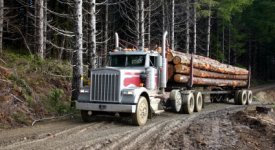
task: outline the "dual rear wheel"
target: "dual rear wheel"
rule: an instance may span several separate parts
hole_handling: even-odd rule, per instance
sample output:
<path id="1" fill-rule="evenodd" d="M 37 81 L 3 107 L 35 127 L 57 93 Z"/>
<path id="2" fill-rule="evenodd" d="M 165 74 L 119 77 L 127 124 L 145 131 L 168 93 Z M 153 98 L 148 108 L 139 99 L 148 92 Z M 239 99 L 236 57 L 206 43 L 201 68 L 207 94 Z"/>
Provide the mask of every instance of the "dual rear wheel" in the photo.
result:
<path id="1" fill-rule="evenodd" d="M 172 90 L 170 94 L 170 98 L 172 105 L 172 107 L 173 111 L 179 113 L 192 114 L 194 111 L 197 112 L 201 111 L 203 107 L 203 98 L 201 93 L 199 92 L 194 92 L 196 93 L 190 92 L 182 94 L 181 94 L 179 90 Z"/>
<path id="2" fill-rule="evenodd" d="M 253 94 L 251 90 L 240 90 L 236 91 L 234 100 L 235 104 L 240 105 L 250 105 L 252 103 L 253 99 Z"/>

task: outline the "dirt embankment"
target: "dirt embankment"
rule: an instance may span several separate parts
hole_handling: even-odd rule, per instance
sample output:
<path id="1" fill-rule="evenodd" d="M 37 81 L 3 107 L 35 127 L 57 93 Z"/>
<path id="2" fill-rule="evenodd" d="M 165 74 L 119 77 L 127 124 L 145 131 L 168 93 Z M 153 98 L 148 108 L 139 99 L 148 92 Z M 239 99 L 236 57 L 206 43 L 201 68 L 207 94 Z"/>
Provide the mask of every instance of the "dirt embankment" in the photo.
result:
<path id="1" fill-rule="evenodd" d="M 3 129 L 17 127 L 29 126 L 34 120 L 59 114 L 66 113 L 69 107 L 68 106 L 70 98 L 70 76 L 71 68 L 69 63 L 57 61 L 58 60 L 41 60 L 37 58 L 34 58 L 28 55 L 21 55 L 11 52 L 5 52 L 0 57 L 0 129 Z"/>
<path id="2" fill-rule="evenodd" d="M 254 95 L 254 99 L 259 102 L 263 104 L 271 104 L 269 105 L 275 104 L 275 88 L 273 89 L 272 89 L 264 91 L 260 91 Z"/>

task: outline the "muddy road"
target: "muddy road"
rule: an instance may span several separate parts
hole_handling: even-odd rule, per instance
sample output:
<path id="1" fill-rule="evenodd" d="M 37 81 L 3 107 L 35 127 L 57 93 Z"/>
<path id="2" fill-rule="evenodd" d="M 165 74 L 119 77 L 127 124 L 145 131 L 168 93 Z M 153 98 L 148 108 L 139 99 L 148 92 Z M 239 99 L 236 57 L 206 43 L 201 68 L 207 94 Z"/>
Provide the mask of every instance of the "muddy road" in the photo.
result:
<path id="1" fill-rule="evenodd" d="M 239 111 L 245 108 L 242 106 L 236 106 L 229 104 L 210 104 L 212 105 L 207 105 L 204 111 L 192 115 L 178 114 L 167 112 L 150 119 L 146 126 L 140 127 L 130 126 L 130 119 L 102 116 L 94 118 L 96 119 L 91 123 L 83 123 L 80 118 L 71 119 L 67 120 L 35 125 L 34 127 L 20 128 L 12 130 L 0 131 L 0 149 L 100 149 L 104 148 L 109 149 L 134 149 L 153 148 L 157 148 L 161 145 L 160 141 L 163 141 L 173 133 L 178 130 L 189 126 L 191 122 L 202 117 L 202 116 L 209 115 L 213 113 L 220 114 Z"/>
<path id="2" fill-rule="evenodd" d="M 245 128 L 231 118 L 232 115 L 247 108 L 247 106 L 238 106 L 231 103 L 226 104 L 216 103 L 209 104 L 208 102 L 202 112 L 196 113 L 192 115 L 181 114 L 177 114 L 170 112 L 163 113 L 150 119 L 146 125 L 142 127 L 137 127 L 130 125 L 130 119 L 104 116 L 99 116 L 95 117 L 94 121 L 90 123 L 83 123 L 80 117 L 73 118 L 60 121 L 56 121 L 45 123 L 38 123 L 32 127 L 21 128 L 9 130 L 4 130 L 0 131 L 0 149 L 85 149 L 179 149 L 183 148 L 194 149 L 225 149 L 233 149 L 242 147 L 244 143 L 238 142 L 242 137 L 238 134 L 239 128 L 234 128 L 236 127 Z M 272 143 L 275 143 L 275 134 L 274 136 L 274 140 L 271 134 L 270 144 L 266 144 L 266 149 L 271 149 L 275 147 Z M 248 146 L 247 148 L 252 148 Z"/>

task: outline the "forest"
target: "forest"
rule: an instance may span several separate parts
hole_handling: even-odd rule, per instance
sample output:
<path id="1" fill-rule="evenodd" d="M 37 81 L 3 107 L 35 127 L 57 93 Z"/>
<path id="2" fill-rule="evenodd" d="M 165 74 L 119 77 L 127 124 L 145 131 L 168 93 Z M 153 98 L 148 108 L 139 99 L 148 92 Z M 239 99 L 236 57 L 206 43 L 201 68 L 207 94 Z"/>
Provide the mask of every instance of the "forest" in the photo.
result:
<path id="1" fill-rule="evenodd" d="M 83 68 L 97 68 L 106 63 L 108 52 L 115 48 L 115 33 L 118 33 L 120 40 L 120 47 L 124 48 L 145 49 L 155 49 L 161 45 L 162 35 L 167 30 L 169 39 L 167 42 L 170 49 L 181 52 L 198 54 L 216 59 L 224 63 L 248 68 L 251 66 L 253 79 L 268 80 L 275 80 L 275 2 L 272 0 L 0 0 L 0 55 L 6 51 L 14 51 L 19 54 L 27 54 L 32 57 L 36 57 L 42 60 L 53 59 L 70 61 L 73 72 L 72 89 L 80 89 L 82 76 L 88 76 L 83 72 Z M 73 90 L 72 99 L 76 99 L 77 94 L 77 90 Z"/>

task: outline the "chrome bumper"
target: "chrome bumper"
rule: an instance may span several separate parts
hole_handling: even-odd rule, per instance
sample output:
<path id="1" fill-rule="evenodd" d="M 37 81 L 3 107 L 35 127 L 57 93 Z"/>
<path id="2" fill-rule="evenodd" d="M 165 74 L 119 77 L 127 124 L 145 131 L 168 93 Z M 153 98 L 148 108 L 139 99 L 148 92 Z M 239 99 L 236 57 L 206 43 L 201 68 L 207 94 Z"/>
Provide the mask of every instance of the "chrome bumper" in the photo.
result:
<path id="1" fill-rule="evenodd" d="M 113 104 L 97 103 L 90 103 L 80 102 L 76 101 L 76 108 L 80 110 L 88 110 L 95 111 L 112 112 L 122 112 L 135 113 L 136 111 L 136 105 L 124 104 Z"/>

